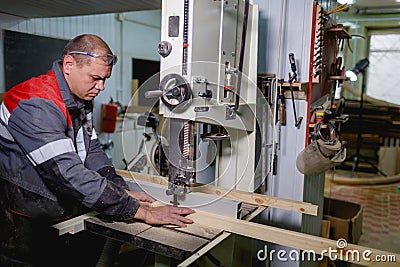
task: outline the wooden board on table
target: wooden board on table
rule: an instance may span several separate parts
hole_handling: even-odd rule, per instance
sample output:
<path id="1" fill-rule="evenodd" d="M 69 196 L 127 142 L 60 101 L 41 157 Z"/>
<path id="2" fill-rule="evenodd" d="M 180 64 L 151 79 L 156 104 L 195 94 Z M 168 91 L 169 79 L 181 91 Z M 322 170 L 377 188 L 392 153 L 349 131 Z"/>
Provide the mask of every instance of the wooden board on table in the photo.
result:
<path id="1" fill-rule="evenodd" d="M 124 222 L 114 221 L 104 220 L 97 217 L 91 217 L 93 218 L 86 219 L 85 222 L 95 224 L 99 226 L 108 228 L 123 232 L 131 235 L 134 236 L 152 227 L 152 226 L 142 222 L 132 220 L 132 221 L 128 222 Z"/>
<path id="2" fill-rule="evenodd" d="M 197 224 L 188 224 L 186 228 L 179 228 L 175 226 L 165 225 L 164 228 L 172 229 L 172 230 L 200 237 L 210 240 L 214 239 L 216 237 L 223 232 L 223 230 L 211 227 L 201 225 Z"/>
<path id="3" fill-rule="evenodd" d="M 142 232 L 135 237 L 141 238 L 143 243 L 144 247 L 148 248 L 149 246 L 153 246 L 154 250 L 150 249 L 158 253 L 162 246 L 179 251 L 185 251 L 188 255 L 193 253 L 200 248 L 208 243 L 210 240 L 189 234 L 162 227 L 152 227 Z M 158 250 L 154 249 L 158 247 Z M 179 257 L 174 258 L 180 258 Z"/>
<path id="4" fill-rule="evenodd" d="M 400 267 L 400 254 L 398 254 L 352 244 L 348 244 L 344 248 L 340 249 L 337 246 L 337 241 L 307 234 L 255 223 L 236 219 L 229 218 L 213 214 L 202 212 L 197 212 L 188 216 L 196 224 L 218 228 L 225 231 L 263 241 L 307 251 L 313 251 L 319 255 L 330 250 L 343 250 L 343 255 L 349 255 L 351 256 L 342 258 L 343 260 L 365 266 L 383 266 L 388 267 L 395 266 Z M 395 258 L 395 262 L 381 262 L 373 260 L 375 256 L 379 256 L 381 255 L 390 255 Z M 351 257 L 352 253 L 346 254 L 346 252 L 358 251 L 362 255 L 367 250 L 371 252 L 367 257 L 360 256 L 359 260 L 355 257 Z"/>
<path id="5" fill-rule="evenodd" d="M 142 222 L 133 220 L 129 222 L 120 222 L 104 220 L 97 217 L 93 217 L 85 220 L 85 230 L 125 243 L 131 244 L 159 254 L 181 260 L 185 259 L 203 247 L 220 234 L 222 230 L 210 228 L 206 226 L 198 225 L 191 225 L 187 228 L 169 228 L 162 226 L 152 226 Z"/>
<path id="6" fill-rule="evenodd" d="M 316 216 L 318 212 L 318 206 L 310 203 L 274 197 L 270 197 L 265 195 L 253 193 L 234 190 L 227 190 L 212 186 L 206 185 L 195 187 L 190 189 L 193 191 L 222 196 L 232 199 L 256 205 L 268 206 L 281 209 L 293 211 Z M 168 186 L 168 182 L 167 178 L 159 176 L 148 175 L 121 170 L 117 170 L 118 174 L 127 179 L 141 180 L 161 185 Z"/>

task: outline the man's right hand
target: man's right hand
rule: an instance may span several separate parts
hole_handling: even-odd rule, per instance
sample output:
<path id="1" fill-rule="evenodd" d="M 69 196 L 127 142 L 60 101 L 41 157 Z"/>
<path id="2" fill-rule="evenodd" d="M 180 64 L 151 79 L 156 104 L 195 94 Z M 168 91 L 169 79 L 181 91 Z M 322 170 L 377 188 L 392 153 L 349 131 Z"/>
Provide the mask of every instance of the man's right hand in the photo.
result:
<path id="1" fill-rule="evenodd" d="M 165 206 L 156 207 L 152 207 L 141 205 L 140 206 L 136 213 L 134 217 L 135 219 L 139 219 L 149 224 L 155 225 L 170 224 L 176 225 L 180 227 L 186 227 L 186 224 L 192 224 L 193 221 L 183 216 L 186 215 L 195 213 L 195 211 L 189 208 L 181 207 L 174 207 L 169 205 Z"/>

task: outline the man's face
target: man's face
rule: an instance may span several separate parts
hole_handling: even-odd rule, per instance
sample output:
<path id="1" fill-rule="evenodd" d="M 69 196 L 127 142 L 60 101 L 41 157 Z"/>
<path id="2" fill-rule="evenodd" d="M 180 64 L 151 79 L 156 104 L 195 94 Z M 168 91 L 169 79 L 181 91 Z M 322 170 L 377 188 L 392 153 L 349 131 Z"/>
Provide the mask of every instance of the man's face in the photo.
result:
<path id="1" fill-rule="evenodd" d="M 84 100 L 90 101 L 94 99 L 99 93 L 105 89 L 104 84 L 105 84 L 105 80 L 111 76 L 112 66 L 105 64 L 101 59 L 97 58 L 92 58 L 90 65 L 82 64 L 84 65 L 78 66 L 72 55 L 68 55 L 64 57 L 63 64 L 63 71 L 64 75 L 72 94 L 77 97 Z"/>

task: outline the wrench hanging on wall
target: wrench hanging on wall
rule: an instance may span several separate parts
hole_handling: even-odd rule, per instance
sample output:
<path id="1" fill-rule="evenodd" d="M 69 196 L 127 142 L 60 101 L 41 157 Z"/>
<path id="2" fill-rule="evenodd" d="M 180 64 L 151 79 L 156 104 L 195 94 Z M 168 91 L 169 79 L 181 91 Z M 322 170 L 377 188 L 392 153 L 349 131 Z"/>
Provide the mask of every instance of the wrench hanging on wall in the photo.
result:
<path id="1" fill-rule="evenodd" d="M 291 67 L 291 73 L 289 73 L 289 82 L 292 100 L 294 114 L 295 122 L 295 127 L 297 128 L 301 124 L 303 117 L 297 117 L 294 95 L 293 88 L 292 86 L 293 82 L 297 80 L 297 70 L 294 55 L 294 53 L 289 53 L 289 60 Z"/>

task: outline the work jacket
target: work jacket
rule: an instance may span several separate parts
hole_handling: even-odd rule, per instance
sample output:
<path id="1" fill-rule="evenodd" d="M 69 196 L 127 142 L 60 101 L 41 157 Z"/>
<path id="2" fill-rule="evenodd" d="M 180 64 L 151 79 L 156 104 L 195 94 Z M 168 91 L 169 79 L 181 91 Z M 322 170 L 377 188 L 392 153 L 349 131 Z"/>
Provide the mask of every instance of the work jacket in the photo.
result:
<path id="1" fill-rule="evenodd" d="M 55 205 L 56 209 L 63 210 L 63 203 L 75 199 L 90 209 L 119 220 L 131 220 L 139 207 L 138 201 L 128 195 L 124 189 L 128 189 L 124 180 L 116 174 L 114 168 L 105 153 L 101 150 L 99 141 L 92 123 L 92 101 L 74 100 L 61 69 L 61 62 L 53 62 L 53 67 L 47 74 L 31 79 L 12 88 L 5 95 L 0 110 L 0 178 L 7 180 L 11 185 L 16 186 L 20 189 L 38 196 Z M 26 203 L 12 207 L 13 211 L 28 216 L 43 216 L 43 208 L 37 203 Z M 60 216 L 64 212 L 59 212 L 56 216 Z"/>

